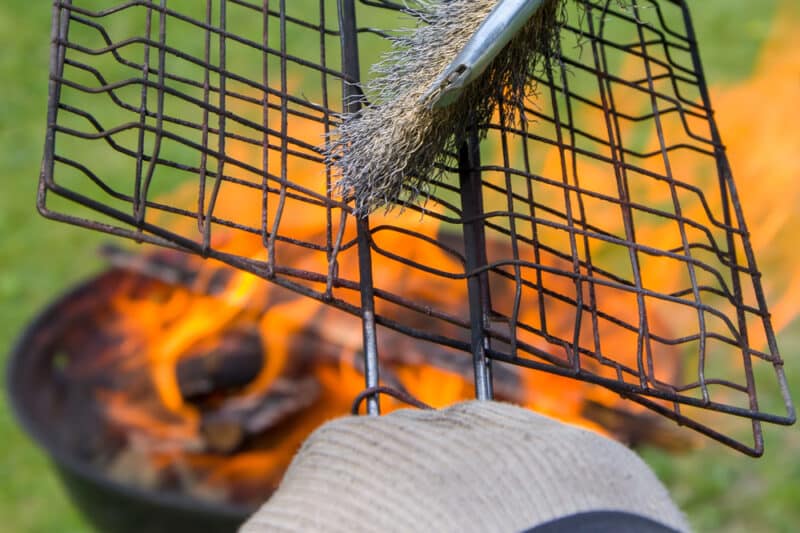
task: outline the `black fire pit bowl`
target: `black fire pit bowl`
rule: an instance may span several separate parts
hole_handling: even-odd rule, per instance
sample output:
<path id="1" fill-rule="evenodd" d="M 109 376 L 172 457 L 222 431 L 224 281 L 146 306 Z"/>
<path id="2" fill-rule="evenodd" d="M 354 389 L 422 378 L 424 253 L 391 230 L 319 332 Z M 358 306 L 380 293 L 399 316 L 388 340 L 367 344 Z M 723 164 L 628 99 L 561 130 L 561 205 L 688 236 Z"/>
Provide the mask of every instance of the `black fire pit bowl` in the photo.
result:
<path id="1" fill-rule="evenodd" d="M 36 443 L 44 449 L 52 461 L 71 499 L 98 531 L 105 533 L 162 533 L 198 532 L 211 533 L 234 532 L 255 509 L 221 503 L 204 501 L 179 493 L 152 491 L 125 485 L 108 477 L 102 469 L 64 443 L 72 440 L 92 437 L 80 434 L 66 412 L 68 404 L 74 403 L 74 391 L 68 392 L 63 379 L 59 379 L 59 368 L 64 362 L 58 359 L 69 355 L 59 347 L 65 335 L 91 335 L 96 326 L 97 306 L 105 305 L 96 295 L 103 293 L 103 287 L 117 282 L 120 272 L 112 270 L 84 283 L 60 297 L 33 320 L 18 340 L 10 356 L 7 372 L 7 389 L 16 418 Z"/>

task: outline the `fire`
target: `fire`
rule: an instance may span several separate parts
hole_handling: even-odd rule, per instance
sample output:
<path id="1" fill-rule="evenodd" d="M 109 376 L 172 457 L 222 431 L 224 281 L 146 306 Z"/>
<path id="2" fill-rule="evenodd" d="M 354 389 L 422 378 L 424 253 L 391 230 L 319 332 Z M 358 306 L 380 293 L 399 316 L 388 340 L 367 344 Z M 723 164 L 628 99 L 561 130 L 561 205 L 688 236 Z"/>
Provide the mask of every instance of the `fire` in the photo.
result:
<path id="1" fill-rule="evenodd" d="M 117 388 L 98 393 L 108 418 L 130 435 L 131 445 L 153 470 L 170 468 L 193 481 L 186 486 L 205 496 L 255 503 L 269 494 L 304 438 L 325 420 L 346 414 L 365 382 L 359 368 L 361 344 L 360 322 L 355 318 L 218 262 L 182 257 L 170 252 L 152 252 L 173 267 L 197 274 L 187 285 L 134 280 L 119 288 L 113 301 L 117 332 L 124 341 L 110 363 L 127 372 L 149 377 L 149 385 L 131 391 Z M 790 30 L 792 17 L 778 17 L 779 24 L 752 79 L 734 88 L 715 90 L 713 98 L 750 222 L 758 222 L 755 245 L 765 267 L 778 273 L 768 280 L 776 325 L 783 326 L 794 316 L 800 283 L 789 269 L 773 268 L 780 263 L 795 264 L 800 248 L 783 245 L 797 215 L 799 159 L 793 156 L 800 143 L 794 126 L 800 119 L 794 102 L 800 65 L 800 35 Z M 379 350 L 389 371 L 384 380 L 394 380 L 411 394 L 434 407 L 444 406 L 473 396 L 470 374 L 428 363 L 428 348 L 391 331 L 381 331 Z M 211 353 L 229 332 L 247 332 L 260 343 L 259 369 L 243 384 L 193 401 L 181 388 L 178 366 L 198 353 Z M 600 426 L 585 416 L 587 401 L 612 408 L 624 407 L 618 396 L 604 389 L 538 372 L 518 372 L 518 396 L 509 398 L 543 413 L 602 431 Z M 373 257 L 377 285 L 397 287 L 398 293 L 443 307 L 463 306 L 467 298 L 464 280 L 426 277 L 380 254 Z M 241 445 L 238 427 L 231 435 L 225 425 L 209 436 L 209 415 L 228 408 L 225 402 L 269 399 L 272 390 L 287 395 L 291 413 L 267 413 L 276 419 Z M 279 227 L 278 234 L 321 243 L 326 237 L 324 209 L 304 206 L 305 217 L 276 219 L 281 202 L 287 210 L 299 200 L 271 192 L 267 227 Z M 321 160 L 290 154 L 285 168 L 273 152 L 267 163 L 268 173 L 293 180 L 308 196 L 323 195 L 330 186 Z M 263 200 L 249 187 L 223 184 L 215 208 L 220 217 L 259 227 Z M 376 235 L 376 242 L 386 250 L 403 250 L 409 257 L 447 272 L 459 272 L 461 265 L 437 249 L 410 244 L 403 234 Z M 215 230 L 212 238 L 215 248 L 237 255 L 266 260 L 261 236 Z M 434 238 L 440 229 L 435 219 L 408 212 L 374 216 L 372 224 L 412 225 L 419 234 Z M 302 270 L 325 271 L 328 265 L 325 254 L 286 246 L 277 249 L 282 261 Z M 643 225 L 639 238 L 667 248 L 675 237 L 673 227 Z M 325 133 L 319 123 L 288 115 L 293 131 L 305 131 L 307 145 L 316 146 Z M 660 308 L 652 314 L 650 328 L 664 333 L 679 328 L 682 318 Z M 261 161 L 261 149 L 230 138 L 226 149 L 241 161 Z M 602 325 L 605 342 L 631 346 L 637 336 L 607 323 Z M 649 273 L 661 271 L 653 267 L 644 274 L 648 285 L 668 293 L 678 287 L 678 280 Z M 542 155 L 542 175 L 560 177 L 561 161 L 556 149 Z M 623 316 L 636 311 L 630 300 L 610 294 L 598 297 L 615 303 L 609 312 Z M 225 172 L 246 184 L 261 184 L 261 176 L 248 169 L 230 166 Z M 562 324 L 550 324 L 555 336 L 569 335 L 575 311 L 561 314 Z M 356 257 L 344 255 L 338 267 L 341 275 L 357 279 Z M 332 222 L 344 243 L 354 240 L 357 231 L 352 223 Z M 608 169 L 584 162 L 578 171 L 587 182 Z M 674 159 L 675 173 L 705 173 L 677 155 Z M 233 446 L 222 454 L 208 449 L 209 437 Z M 300 384 L 308 385 L 306 398 L 293 398 L 289 392 Z M 538 337 L 523 333 L 523 341 L 552 350 Z M 617 220 L 602 213 L 612 207 L 597 204 L 596 220 Z M 757 122 L 745 102 L 762 102 Z M 535 324 L 537 309 L 522 309 L 523 319 Z M 386 398 L 384 412 L 403 407 L 402 403 Z M 553 287 L 570 281 L 551 275 L 546 282 Z M 661 191 L 639 191 L 656 203 Z M 446 352 L 442 356 L 459 362 L 467 355 Z M 385 302 L 379 301 L 379 313 L 393 313 Z M 593 253 L 602 254 L 601 243 L 592 242 Z M 186 189 L 174 194 L 190 196 Z M 645 141 L 652 149 L 656 140 Z"/>
<path id="2" fill-rule="evenodd" d="M 120 337 L 128 340 L 114 357 L 129 372 L 144 372 L 150 377 L 154 399 L 143 402 L 123 390 L 103 391 L 101 397 L 108 418 L 134 436 L 138 452 L 152 457 L 148 468 L 184 463 L 206 489 L 203 494 L 258 501 L 275 485 L 303 439 L 324 421 L 348 413 L 354 398 L 365 388 L 363 374 L 358 370 L 362 340 L 359 320 L 308 298 L 298 296 L 255 276 L 212 261 L 207 263 L 195 258 L 180 258 L 170 252 L 157 252 L 165 261 L 199 273 L 191 286 L 151 284 L 145 289 L 135 286 L 120 288 L 113 302 Z M 264 398 L 281 380 L 310 374 L 319 387 L 312 404 L 287 420 L 280 420 L 263 435 L 252 437 L 253 445 L 239 450 L 237 436 L 228 450 L 228 433 L 207 435 L 207 412 L 224 403 L 226 393 L 202 407 L 188 400 L 181 389 L 177 368 L 181 361 L 232 330 L 256 330 L 263 345 L 263 367 L 245 387 L 235 390 L 235 398 Z M 426 364 L 426 348 L 391 331 L 381 331 L 379 351 L 391 360 L 385 380 L 402 385 L 410 394 L 437 408 L 474 397 L 470 374 Z M 396 287 L 406 297 L 426 301 L 438 306 L 461 306 L 466 299 L 466 287 L 462 280 L 440 279 L 436 282 L 381 255 L 373 257 L 377 285 Z M 525 376 L 525 385 L 513 400 L 573 422 L 601 429 L 581 414 L 586 387 L 565 379 Z M 459 272 L 460 265 L 437 249 L 410 246 L 403 234 L 376 235 L 379 245 L 388 250 L 404 250 L 410 259 L 436 265 L 442 271 Z M 257 258 L 264 253 L 261 238 L 223 235 L 214 245 L 225 251 Z M 311 216 L 307 219 L 286 221 L 282 231 L 308 239 L 320 238 L 325 218 Z M 387 223 L 412 225 L 420 233 L 434 239 L 439 228 L 433 220 L 406 213 L 388 215 Z M 294 267 L 318 271 L 325 266 L 326 257 L 310 252 L 294 256 Z M 316 163 L 293 161 L 289 169 L 298 177 L 319 175 L 324 167 Z M 338 265 L 341 275 L 355 277 L 358 266 L 353 255 L 344 257 Z M 249 203 L 244 189 L 224 198 L 239 209 Z M 388 397 L 383 403 L 385 413 L 406 406 Z M 355 228 L 351 225 L 343 229 L 343 242 L 355 239 Z M 256 150 L 232 140 L 229 150 L 239 151 Z M 208 438 L 227 453 L 208 453 Z M 444 356 L 462 362 L 467 356 L 453 352 Z M 378 313 L 392 314 L 386 303 L 379 303 Z M 220 278 L 226 279 L 222 291 L 215 286 Z M 255 159 L 258 154 L 238 155 L 242 159 Z M 304 368 L 297 369 L 297 361 L 305 358 Z M 533 386 L 535 394 L 524 393 Z M 147 448 L 148 437 L 155 443 Z M 240 179 L 251 179 L 243 172 Z M 383 222 L 376 216 L 375 226 Z"/>

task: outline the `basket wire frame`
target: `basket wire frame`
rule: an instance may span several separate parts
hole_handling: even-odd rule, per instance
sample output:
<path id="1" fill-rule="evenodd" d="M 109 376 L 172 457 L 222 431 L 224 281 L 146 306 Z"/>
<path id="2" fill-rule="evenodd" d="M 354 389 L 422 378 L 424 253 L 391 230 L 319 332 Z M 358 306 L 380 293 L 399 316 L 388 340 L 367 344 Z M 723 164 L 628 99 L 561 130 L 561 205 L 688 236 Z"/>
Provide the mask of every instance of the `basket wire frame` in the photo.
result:
<path id="1" fill-rule="evenodd" d="M 367 389 L 380 385 L 379 336 L 392 329 L 438 348 L 472 353 L 477 398 L 492 398 L 492 364 L 511 364 L 594 383 L 752 456 L 763 453 L 761 421 L 791 425 L 795 416 L 742 211 L 713 114 L 687 5 L 681 0 L 574 0 L 562 29 L 561 49 L 534 76 L 531 99 L 512 118 L 499 111 L 489 124 L 478 124 L 425 204 L 357 220 L 349 202 L 331 193 L 333 179 L 319 148 L 343 115 L 369 103 L 358 84 L 396 29 L 415 23 L 406 5 L 387 1 L 148 0 L 110 3 L 88 0 L 54 1 L 48 126 L 38 202 L 44 216 L 145 242 L 211 257 L 362 318 Z M 756 379 L 778 384 L 786 409 L 781 414 L 760 407 Z M 752 428 L 752 443 L 709 417 L 710 410 L 745 419 Z M 228 245 L 236 237 L 254 242 L 257 253 Z M 368 412 L 379 413 L 378 394 L 368 397 Z"/>

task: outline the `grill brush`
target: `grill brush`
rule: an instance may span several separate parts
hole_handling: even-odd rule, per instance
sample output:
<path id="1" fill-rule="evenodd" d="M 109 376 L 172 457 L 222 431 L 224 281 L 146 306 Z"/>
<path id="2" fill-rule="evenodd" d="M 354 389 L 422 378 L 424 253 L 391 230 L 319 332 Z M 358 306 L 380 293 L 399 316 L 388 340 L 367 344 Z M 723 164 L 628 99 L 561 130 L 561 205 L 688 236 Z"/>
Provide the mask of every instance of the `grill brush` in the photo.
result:
<path id="1" fill-rule="evenodd" d="M 436 0 L 423 2 L 414 13 L 422 22 L 416 29 L 394 40 L 394 47 L 372 70 L 375 78 L 366 83 L 366 93 L 376 95 L 376 102 L 346 117 L 334 135 L 327 151 L 328 160 L 338 172 L 337 190 L 344 196 L 354 195 L 356 214 L 364 216 L 380 208 L 426 196 L 443 171 L 441 167 L 465 140 L 469 129 L 487 122 L 499 106 L 504 106 L 506 116 L 514 117 L 531 87 L 532 74 L 544 56 L 551 54 L 558 34 L 558 15 L 562 0 Z"/>

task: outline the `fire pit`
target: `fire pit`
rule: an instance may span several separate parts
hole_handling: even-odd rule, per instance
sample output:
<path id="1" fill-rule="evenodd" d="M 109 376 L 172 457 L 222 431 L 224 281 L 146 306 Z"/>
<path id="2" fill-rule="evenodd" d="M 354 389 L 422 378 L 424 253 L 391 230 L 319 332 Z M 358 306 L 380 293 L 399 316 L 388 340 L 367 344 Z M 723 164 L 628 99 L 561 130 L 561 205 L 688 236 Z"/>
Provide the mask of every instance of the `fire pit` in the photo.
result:
<path id="1" fill-rule="evenodd" d="M 107 246 L 103 253 L 116 266 L 63 295 L 30 324 L 14 348 L 8 373 L 10 397 L 18 417 L 30 434 L 50 454 L 76 503 L 102 531 L 230 531 L 271 495 L 298 446 L 312 430 L 327 419 L 347 414 L 363 383 L 357 319 L 254 278 L 240 299 L 231 301 L 242 287 L 242 274 L 225 265 L 210 263 L 174 251 L 137 254 Z M 648 442 L 667 448 L 687 448 L 687 438 L 659 417 L 596 386 L 562 378 L 532 381 L 515 367 L 500 365 L 495 369 L 495 394 L 500 397 L 610 434 L 629 444 Z M 390 388 L 438 407 L 471 397 L 471 359 L 459 351 L 428 345 L 388 331 L 382 333 L 381 356 L 385 368 L 384 381 Z M 213 312 L 226 318 L 219 328 L 208 328 L 202 318 Z M 465 295 L 458 292 L 448 295 L 454 309 Z M 386 398 L 387 411 L 405 404 Z M 296 305 L 306 306 L 298 319 Z M 409 285 L 416 275 L 407 273 Z"/>

